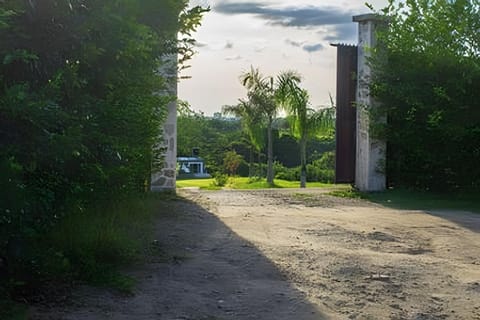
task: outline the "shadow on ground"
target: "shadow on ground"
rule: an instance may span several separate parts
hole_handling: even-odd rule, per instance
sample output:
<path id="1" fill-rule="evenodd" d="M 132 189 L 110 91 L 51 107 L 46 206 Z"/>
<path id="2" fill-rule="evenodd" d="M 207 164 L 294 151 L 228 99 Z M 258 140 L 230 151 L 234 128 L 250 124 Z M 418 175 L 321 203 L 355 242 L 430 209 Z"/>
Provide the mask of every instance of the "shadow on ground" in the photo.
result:
<path id="1" fill-rule="evenodd" d="M 32 314 L 32 319 L 80 319 L 84 320 L 97 319 L 178 319 L 201 320 L 246 319 L 273 319 L 277 320 L 298 319 L 325 319 L 329 318 L 305 299 L 303 294 L 292 286 L 272 262 L 267 259 L 253 244 L 240 237 L 232 231 L 210 212 L 190 200 L 180 198 L 168 202 L 159 214 L 158 225 L 154 227 L 156 237 L 154 254 L 149 255 L 147 264 L 129 272 L 139 283 L 133 296 L 125 296 L 103 289 L 83 287 L 73 293 L 69 305 L 37 310 Z"/>
<path id="2" fill-rule="evenodd" d="M 388 208 L 403 210 L 420 210 L 432 215 L 448 220 L 468 229 L 475 232 L 480 232 L 480 203 L 478 195 L 472 194 L 463 194 L 465 195 L 426 193 L 400 189 L 398 190 L 389 190 L 385 192 L 368 194 L 366 197 L 369 201 L 379 204 Z"/>

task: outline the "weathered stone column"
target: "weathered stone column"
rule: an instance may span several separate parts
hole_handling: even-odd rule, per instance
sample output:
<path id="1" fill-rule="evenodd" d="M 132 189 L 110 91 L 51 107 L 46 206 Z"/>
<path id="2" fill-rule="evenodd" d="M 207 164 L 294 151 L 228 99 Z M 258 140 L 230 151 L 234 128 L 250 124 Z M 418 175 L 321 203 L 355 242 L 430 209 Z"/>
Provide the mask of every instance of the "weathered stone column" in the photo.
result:
<path id="1" fill-rule="evenodd" d="M 357 94 L 356 98 L 357 104 L 356 166 L 355 185 L 361 191 L 383 191 L 386 187 L 385 165 L 386 161 L 386 142 L 373 138 L 369 129 L 370 124 L 369 111 L 376 106 L 370 94 L 371 69 L 368 64 L 367 60 L 371 53 L 370 50 L 376 46 L 376 39 L 375 32 L 378 26 L 383 26 L 386 22 L 376 14 L 366 14 L 353 17 L 353 21 L 359 24 L 358 62 L 357 81 Z"/>
<path id="2" fill-rule="evenodd" d="M 165 63 L 163 68 L 159 70 L 160 74 L 167 79 L 168 85 L 165 91 L 160 93 L 174 97 L 174 100 L 168 104 L 168 114 L 163 127 L 163 141 L 160 141 L 157 147 L 164 150 L 164 163 L 162 168 L 157 170 L 153 169 L 151 177 L 151 183 L 150 187 L 151 191 L 175 191 L 176 187 L 176 174 L 177 134 L 177 78 L 177 55 L 165 57 L 164 61 Z"/>

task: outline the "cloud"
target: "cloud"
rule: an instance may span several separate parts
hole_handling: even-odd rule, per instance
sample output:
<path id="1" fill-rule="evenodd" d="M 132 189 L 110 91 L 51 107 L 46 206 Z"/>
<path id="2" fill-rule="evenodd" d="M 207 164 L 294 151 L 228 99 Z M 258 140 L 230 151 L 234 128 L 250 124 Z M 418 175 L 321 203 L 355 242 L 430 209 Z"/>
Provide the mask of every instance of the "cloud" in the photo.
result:
<path id="1" fill-rule="evenodd" d="M 224 48 L 227 49 L 231 49 L 235 46 L 234 45 L 232 42 L 228 41 L 226 42 L 228 43 L 226 43 Z"/>
<path id="2" fill-rule="evenodd" d="M 310 53 L 323 50 L 325 47 L 324 45 L 320 43 L 312 44 L 305 44 L 305 41 L 299 42 L 300 41 L 295 41 L 287 38 L 286 40 L 285 38 L 285 43 L 294 47 L 300 48 L 305 51 Z"/>
<path id="3" fill-rule="evenodd" d="M 310 53 L 320 51 L 324 49 L 326 47 L 322 44 L 320 43 L 316 43 L 318 44 L 305 45 L 301 48 L 305 51 Z"/>
<path id="4" fill-rule="evenodd" d="M 254 49 L 255 52 L 259 53 L 263 52 L 266 48 L 266 46 L 256 46 Z"/>
<path id="5" fill-rule="evenodd" d="M 357 38 L 357 25 L 353 23 L 351 24 L 338 25 L 333 28 L 329 28 L 327 32 L 318 32 L 323 35 L 324 35 L 323 39 L 327 41 L 334 42 L 350 41 L 355 42 Z"/>
<path id="6" fill-rule="evenodd" d="M 304 43 L 305 42 L 300 42 L 292 40 L 287 38 L 286 40 L 285 38 L 285 43 L 286 43 L 294 47 L 301 47 Z"/>
<path id="7" fill-rule="evenodd" d="M 314 27 L 328 25 L 335 25 L 351 23 L 353 12 L 346 11 L 341 8 L 329 6 L 327 7 L 305 6 L 299 7 L 272 7 L 266 3 L 258 2 L 224 2 L 216 5 L 213 9 L 217 12 L 228 15 L 243 14 L 253 14 L 275 25 L 291 27 Z"/>
<path id="8" fill-rule="evenodd" d="M 225 59 L 225 60 L 230 61 L 240 60 L 243 59 L 242 56 L 238 55 L 233 55 L 235 56 L 227 56 Z"/>

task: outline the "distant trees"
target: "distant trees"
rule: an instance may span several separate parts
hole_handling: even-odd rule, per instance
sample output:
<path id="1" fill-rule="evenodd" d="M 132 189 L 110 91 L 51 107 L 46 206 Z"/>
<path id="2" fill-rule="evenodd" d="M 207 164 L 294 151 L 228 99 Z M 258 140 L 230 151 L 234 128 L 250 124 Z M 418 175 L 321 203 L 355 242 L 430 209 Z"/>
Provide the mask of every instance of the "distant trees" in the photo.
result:
<path id="1" fill-rule="evenodd" d="M 238 104 L 233 106 L 226 106 L 222 107 L 222 113 L 229 115 L 233 115 L 241 119 L 242 127 L 247 137 L 249 146 L 249 177 L 251 178 L 255 175 L 254 164 L 254 159 L 255 153 L 260 153 L 264 145 L 264 120 L 260 112 L 258 112 L 254 105 L 248 101 L 240 100 Z"/>
<path id="2" fill-rule="evenodd" d="M 226 152 L 223 160 L 223 164 L 224 168 L 229 176 L 235 176 L 240 165 L 243 159 L 241 155 L 238 154 L 233 150 Z"/>
<path id="3" fill-rule="evenodd" d="M 287 120 L 289 122 L 291 134 L 298 140 L 300 147 L 300 163 L 301 167 L 300 178 L 300 187 L 305 189 L 307 177 L 307 156 L 306 154 L 307 140 L 313 136 L 320 133 L 326 134 L 333 133 L 335 112 L 334 108 L 327 108 L 319 110 L 315 110 L 310 107 L 309 96 L 307 91 L 299 86 L 301 79 L 300 75 L 295 72 L 282 72 L 278 77 L 278 87 L 276 93 L 276 98 L 278 102 L 288 114 Z"/>
<path id="4" fill-rule="evenodd" d="M 371 127 L 374 133 L 388 140 L 387 175 L 390 184 L 413 186 L 419 188 L 448 190 L 480 188 L 480 95 L 480 5 L 477 1 L 415 0 L 403 2 L 390 0 L 387 7 L 377 13 L 388 16 L 390 26 L 377 35 L 384 49 L 375 51 L 371 62 L 374 72 L 373 94 L 380 103 L 379 116 L 387 114 L 388 119 L 385 126 L 381 121 Z M 371 114 L 374 119 L 378 114 Z"/>
<path id="5" fill-rule="evenodd" d="M 266 122 L 267 130 L 267 182 L 269 185 L 273 185 L 274 176 L 273 161 L 273 138 L 272 134 L 273 126 L 273 122 L 277 114 L 278 106 L 275 100 L 275 96 L 274 79 L 271 77 L 266 77 L 262 75 L 258 69 L 251 67 L 250 71 L 243 73 L 240 77 L 241 82 L 247 90 L 248 103 L 250 103 L 255 109 L 257 113 L 263 116 Z"/>
<path id="6" fill-rule="evenodd" d="M 290 134 L 298 140 L 300 147 L 301 179 L 301 187 L 306 187 L 307 171 L 306 165 L 307 157 L 306 151 L 308 139 L 322 132 L 333 131 L 334 109 L 330 108 L 316 111 L 310 107 L 308 92 L 299 86 L 301 80 L 299 74 L 295 72 L 283 72 L 275 78 L 263 76 L 258 69 L 251 67 L 250 71 L 243 73 L 240 77 L 241 82 L 247 89 L 247 100 L 241 100 L 238 105 L 224 107 L 224 113 L 236 115 L 242 119 L 243 126 L 252 146 L 256 146 L 258 151 L 262 127 L 266 127 L 267 135 L 267 182 L 273 185 L 273 139 L 273 125 L 277 112 L 282 108 L 286 111 Z M 252 155 L 250 159 L 252 164 Z"/>
<path id="7" fill-rule="evenodd" d="M 242 140 L 241 129 L 241 125 L 239 121 L 227 121 L 220 119 L 207 117 L 200 113 L 194 112 L 180 113 L 177 120 L 177 156 L 191 156 L 193 148 L 199 148 L 200 155 L 205 161 L 210 174 L 216 171 L 222 171 L 223 161 L 226 152 L 236 148 L 235 144 Z"/>

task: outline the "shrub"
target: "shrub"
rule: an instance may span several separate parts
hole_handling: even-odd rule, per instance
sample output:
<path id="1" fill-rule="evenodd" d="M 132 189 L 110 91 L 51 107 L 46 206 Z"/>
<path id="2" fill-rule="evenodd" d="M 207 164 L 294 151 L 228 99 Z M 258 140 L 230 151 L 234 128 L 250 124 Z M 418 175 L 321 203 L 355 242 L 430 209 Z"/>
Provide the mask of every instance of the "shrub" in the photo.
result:
<path id="1" fill-rule="evenodd" d="M 228 175 L 221 173 L 218 172 L 214 174 L 213 179 L 214 177 L 214 183 L 213 181 L 214 186 L 221 187 L 225 186 L 227 184 L 228 180 Z"/>
<path id="2" fill-rule="evenodd" d="M 300 167 L 288 168 L 284 166 L 280 163 L 275 161 L 274 166 L 275 178 L 290 181 L 298 181 L 300 178 Z"/>

